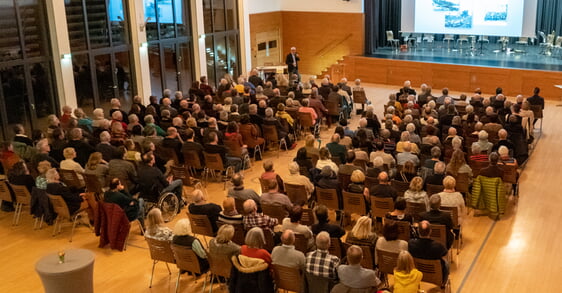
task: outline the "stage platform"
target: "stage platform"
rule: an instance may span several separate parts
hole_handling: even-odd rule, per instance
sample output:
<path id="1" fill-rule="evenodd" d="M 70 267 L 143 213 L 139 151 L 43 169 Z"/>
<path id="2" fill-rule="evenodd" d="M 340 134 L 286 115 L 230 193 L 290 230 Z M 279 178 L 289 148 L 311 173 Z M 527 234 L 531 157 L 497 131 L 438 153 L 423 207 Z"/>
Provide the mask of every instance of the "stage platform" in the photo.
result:
<path id="1" fill-rule="evenodd" d="M 368 56 L 345 56 L 342 61 L 327 70 L 334 80 L 344 77 L 351 81 L 358 78 L 366 82 L 401 86 L 405 80 L 410 80 L 415 88 L 424 82 L 432 87 L 434 96 L 439 94 L 442 88 L 447 87 L 452 90 L 471 93 L 478 87 L 485 93 L 494 93 L 497 87 L 502 87 L 506 95 L 514 97 L 519 94 L 526 96 L 532 95 L 533 89 L 537 86 L 541 88 L 541 95 L 548 99 L 559 100 L 562 96 L 562 90 L 554 86 L 562 84 L 562 58 L 558 55 L 540 55 L 538 46 L 529 46 L 518 50 L 525 49 L 526 53 L 519 52 L 508 54 L 497 50 L 500 46 L 493 44 L 484 47 L 483 54 L 465 49 L 461 50 L 442 48 L 423 48 L 411 49 L 405 52 L 398 52 L 391 48 L 383 48 L 377 49 L 376 53 Z"/>

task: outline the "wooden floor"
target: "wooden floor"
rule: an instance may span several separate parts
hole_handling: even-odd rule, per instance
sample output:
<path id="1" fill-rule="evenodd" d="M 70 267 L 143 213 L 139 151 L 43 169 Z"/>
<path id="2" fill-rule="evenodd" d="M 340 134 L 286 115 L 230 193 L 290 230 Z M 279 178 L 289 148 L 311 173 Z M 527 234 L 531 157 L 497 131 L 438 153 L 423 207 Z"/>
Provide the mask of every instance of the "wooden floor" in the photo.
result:
<path id="1" fill-rule="evenodd" d="M 562 108 L 555 107 L 556 102 L 548 101 L 545 113 L 546 120 L 543 126 L 543 133 L 520 179 L 520 199 L 510 198 L 507 214 L 497 222 L 486 216 L 468 216 L 463 228 L 464 248 L 451 265 L 451 276 L 453 292 L 530 292 L 555 292 L 560 283 L 559 276 L 562 270 L 562 233 L 558 233 L 558 223 L 562 208 L 562 195 L 555 190 L 562 177 L 559 171 L 562 162 L 559 153 L 562 142 L 561 132 L 557 130 L 558 121 L 562 121 Z M 1 237 L 0 254 L 0 292 L 42 292 L 42 284 L 34 269 L 35 262 L 44 255 L 63 249 L 84 248 L 92 250 L 96 255 L 94 275 L 95 292 L 174 292 L 177 268 L 173 267 L 171 277 L 163 264 L 156 264 L 153 287 L 148 288 L 152 264 L 145 240 L 139 235 L 137 226 L 133 224 L 133 233 L 127 251 L 121 252 L 97 248 L 98 238 L 85 226 L 77 227 L 73 242 L 69 244 L 70 225 L 64 226 L 61 235 L 51 237 L 52 227 L 48 226 L 36 231 L 32 230 L 33 220 L 26 214 L 18 227 L 11 227 L 12 213 L 0 212 L 0 233 Z M 376 106 L 378 117 L 382 115 L 382 103 L 397 87 L 370 84 L 366 87 L 367 95 Z M 282 176 L 288 174 L 287 164 L 294 157 L 296 150 L 286 152 L 264 154 L 266 159 L 274 159 L 276 171 Z M 202 289 L 203 279 L 195 282 L 192 277 L 181 275 L 180 292 L 197 292 Z M 245 172 L 247 186 L 259 192 L 259 184 L 257 178 L 262 171 L 261 162 Z M 225 196 L 222 184 L 212 183 L 205 189 L 211 201 L 220 204 Z M 324 129 L 321 136 L 324 145 L 333 129 Z M 424 283 L 425 292 L 439 292 L 438 288 Z M 186 217 L 185 210 L 175 220 Z M 357 123 L 357 117 L 353 117 L 353 128 Z M 213 290 L 222 291 L 216 284 Z M 304 144 L 300 140 L 299 147 Z M 174 221 L 168 226 L 173 227 Z"/>

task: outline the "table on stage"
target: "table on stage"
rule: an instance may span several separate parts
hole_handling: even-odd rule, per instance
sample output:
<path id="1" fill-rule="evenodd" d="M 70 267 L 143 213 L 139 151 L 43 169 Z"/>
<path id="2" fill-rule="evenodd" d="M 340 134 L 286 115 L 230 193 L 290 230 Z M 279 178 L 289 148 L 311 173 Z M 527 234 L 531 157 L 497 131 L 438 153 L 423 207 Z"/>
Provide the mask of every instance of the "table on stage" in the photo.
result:
<path id="1" fill-rule="evenodd" d="M 265 74 L 268 73 L 287 74 L 288 70 L 288 66 L 286 65 L 270 65 L 266 66 L 260 66 L 256 67 L 256 71 L 257 70 L 260 77 L 265 80 L 266 77 Z"/>
<path id="2" fill-rule="evenodd" d="M 37 262 L 35 268 L 41 279 L 46 293 L 69 293 L 74 292 L 89 293 L 93 293 L 93 271 L 95 254 L 92 251 L 84 249 L 69 249 L 64 252 L 64 262 L 59 264 L 59 253 L 53 253 L 43 257 Z"/>

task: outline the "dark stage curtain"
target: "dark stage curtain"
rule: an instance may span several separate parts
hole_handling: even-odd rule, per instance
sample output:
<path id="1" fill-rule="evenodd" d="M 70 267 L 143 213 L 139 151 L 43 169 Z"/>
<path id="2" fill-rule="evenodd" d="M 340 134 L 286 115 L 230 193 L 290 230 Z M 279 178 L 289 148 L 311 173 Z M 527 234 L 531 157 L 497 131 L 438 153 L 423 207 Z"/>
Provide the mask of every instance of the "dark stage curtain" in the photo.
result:
<path id="1" fill-rule="evenodd" d="M 365 0 L 364 10 L 365 8 L 365 54 L 373 54 L 378 47 L 382 47 L 386 45 L 386 30 L 392 30 L 395 38 L 399 38 L 400 36 L 399 32 L 401 23 L 401 0 Z"/>
<path id="2" fill-rule="evenodd" d="M 562 1 L 556 0 L 537 0 L 537 7 L 536 30 L 544 32 L 546 35 L 550 34 L 554 29 L 557 35 L 562 35 Z"/>

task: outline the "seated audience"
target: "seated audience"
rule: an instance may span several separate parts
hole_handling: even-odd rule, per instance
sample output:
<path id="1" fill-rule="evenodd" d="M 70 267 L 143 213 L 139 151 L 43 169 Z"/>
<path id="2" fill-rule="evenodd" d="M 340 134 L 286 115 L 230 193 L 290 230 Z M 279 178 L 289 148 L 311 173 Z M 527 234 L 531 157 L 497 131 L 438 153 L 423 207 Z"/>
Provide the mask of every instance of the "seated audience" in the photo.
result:
<path id="1" fill-rule="evenodd" d="M 276 173 L 274 169 L 274 165 L 272 160 L 265 160 L 263 164 L 264 171 L 266 171 L 259 177 L 263 180 L 269 180 L 267 181 L 274 180 L 278 183 L 277 184 L 280 193 L 284 193 L 284 183 L 281 177 Z"/>
<path id="2" fill-rule="evenodd" d="M 338 257 L 330 254 L 328 250 L 330 246 L 330 235 L 325 231 L 319 233 L 316 237 L 316 250 L 309 253 L 307 255 L 305 263 L 305 272 L 315 276 L 329 279 L 336 280 L 337 276 L 336 268 L 337 268 L 340 262 Z"/>
<path id="3" fill-rule="evenodd" d="M 229 224 L 223 224 L 217 232 L 217 236 L 209 241 L 209 252 L 211 255 L 220 257 L 221 256 L 225 257 L 230 260 L 231 257 L 240 253 L 240 246 L 232 241 L 235 231 L 234 227 Z"/>
<path id="4" fill-rule="evenodd" d="M 428 184 L 437 185 L 441 185 L 445 176 L 445 172 L 446 166 L 444 162 L 440 161 L 435 164 L 434 169 L 433 175 L 427 177 L 424 183 L 425 187 Z"/>
<path id="5" fill-rule="evenodd" d="M 273 180 L 268 182 L 268 191 L 262 194 L 260 198 L 260 205 L 262 206 L 264 205 L 281 206 L 285 208 L 288 213 L 293 205 L 287 195 L 283 194 L 278 191 L 277 181 Z"/>
<path id="6" fill-rule="evenodd" d="M 184 205 L 184 201 L 182 196 L 183 190 L 183 184 L 181 179 L 173 180 L 173 176 L 164 177 L 164 174 L 155 166 L 156 160 L 152 152 L 147 152 L 142 157 L 143 161 L 138 170 L 138 178 L 141 197 L 153 202 L 157 200 L 160 194 L 168 192 L 174 193 L 178 199 L 180 207 Z"/>
<path id="7" fill-rule="evenodd" d="M 414 258 L 418 258 L 432 260 L 440 260 L 442 265 L 443 281 L 443 285 L 448 278 L 449 270 L 448 263 L 444 259 L 448 252 L 447 248 L 446 248 L 441 244 L 435 241 L 430 238 L 431 232 L 431 227 L 429 221 L 421 221 L 419 225 L 419 238 L 413 238 L 409 240 L 408 247 L 408 251 Z"/>
<path id="8" fill-rule="evenodd" d="M 129 221 L 133 221 L 139 219 L 141 226 L 144 226 L 144 212 L 143 203 L 142 199 L 138 200 L 138 199 L 130 195 L 125 189 L 118 178 L 112 178 L 109 183 L 109 190 L 104 193 L 104 201 L 107 203 L 113 203 L 119 205 L 123 210 L 127 216 Z"/>
<path id="9" fill-rule="evenodd" d="M 218 219 L 220 222 L 234 225 L 237 224 L 242 224 L 243 222 L 243 217 L 237 210 L 235 205 L 235 201 L 232 197 L 228 197 L 223 200 L 223 204 L 222 206 L 223 210 L 219 213 Z"/>
<path id="10" fill-rule="evenodd" d="M 313 234 L 309 227 L 304 225 L 300 224 L 302 217 L 303 211 L 301 206 L 295 205 L 289 212 L 289 217 L 283 219 L 282 224 L 282 229 L 283 231 L 287 230 L 291 230 L 295 233 L 300 234 L 304 236 L 304 238 L 308 240 L 308 248 L 312 248 L 314 244 Z"/>
<path id="11" fill-rule="evenodd" d="M 112 178 L 120 178 L 123 184 L 129 192 L 133 194 L 138 191 L 138 187 L 139 182 L 144 182 L 139 180 L 135 166 L 130 162 L 123 159 L 126 151 L 124 147 L 120 146 L 114 154 L 110 162 L 109 160 L 108 167 L 109 171 L 108 176 Z M 153 182 L 153 178 L 151 177 L 146 181 L 151 183 Z M 142 188 L 140 191 L 143 192 Z"/>
<path id="12" fill-rule="evenodd" d="M 235 170 L 235 172 L 239 172 L 241 168 L 242 160 L 238 157 L 234 157 L 228 156 L 228 149 L 223 145 L 218 145 L 219 141 L 218 136 L 216 132 L 211 132 L 208 134 L 209 142 L 204 147 L 204 151 L 210 154 L 220 154 L 222 160 L 225 167 L 232 166 Z"/>
<path id="13" fill-rule="evenodd" d="M 357 166 L 352 163 L 356 160 L 356 156 L 355 152 L 351 151 L 348 152 L 346 152 L 346 160 L 341 162 L 343 163 L 339 165 L 339 170 L 338 174 L 350 175 L 356 170 L 362 170 L 361 167 Z"/>
<path id="14" fill-rule="evenodd" d="M 271 254 L 272 264 L 276 265 L 280 265 L 285 267 L 294 268 L 304 269 L 305 263 L 305 255 L 300 251 L 296 250 L 294 245 L 295 241 L 295 233 L 290 229 L 285 229 L 281 236 L 281 241 L 282 245 L 274 247 Z"/>
<path id="15" fill-rule="evenodd" d="M 422 279 L 423 275 L 420 271 L 416 269 L 413 258 L 408 251 L 401 251 L 398 256 L 397 266 L 394 270 L 394 293 L 417 293 Z"/>
<path id="16" fill-rule="evenodd" d="M 380 172 L 378 178 L 379 184 L 373 186 L 369 189 L 370 191 L 370 196 L 381 197 L 381 198 L 390 197 L 395 201 L 398 195 L 398 194 L 395 188 L 391 186 L 391 183 L 387 173 L 385 172 Z"/>
<path id="17" fill-rule="evenodd" d="M 46 173 L 48 170 L 52 168 L 52 167 L 49 161 L 40 161 L 38 164 L 37 169 L 39 173 L 37 177 L 35 179 L 35 186 L 39 189 L 46 190 L 48 181 L 47 183 Z"/>
<path id="18" fill-rule="evenodd" d="M 321 204 L 316 206 L 314 210 L 317 221 L 317 223 L 311 226 L 311 230 L 314 235 L 318 235 L 320 232 L 324 231 L 328 233 L 331 238 L 341 238 L 345 233 L 344 229 L 338 225 L 331 224 L 329 223 L 328 208 L 324 205 Z"/>
<path id="19" fill-rule="evenodd" d="M 404 197 L 406 201 L 407 202 L 420 203 L 424 203 L 425 206 L 428 211 L 429 209 L 429 199 L 427 193 L 422 189 L 423 187 L 423 180 L 421 177 L 417 176 L 410 181 L 409 189 L 404 193 Z"/>
<path id="20" fill-rule="evenodd" d="M 214 203 L 208 203 L 206 198 L 204 194 L 201 190 L 197 189 L 192 194 L 193 203 L 188 206 L 188 210 L 190 214 L 201 215 L 205 215 L 209 218 L 214 234 L 218 229 L 216 221 L 219 219 L 219 215 L 222 210 L 221 206 Z"/>
<path id="21" fill-rule="evenodd" d="M 454 240 L 453 230 L 453 224 L 450 213 L 441 211 L 440 209 L 441 205 L 441 197 L 439 194 L 435 194 L 430 197 L 430 211 L 426 212 L 420 214 L 421 219 L 425 220 L 432 224 L 445 225 L 447 233 L 447 250 L 451 247 Z"/>
<path id="22" fill-rule="evenodd" d="M 314 186 L 308 177 L 304 176 L 299 173 L 300 172 L 300 168 L 298 163 L 296 162 L 292 162 L 290 163 L 289 164 L 289 169 L 290 175 L 285 178 L 284 183 L 289 184 L 298 185 L 302 185 L 305 187 L 307 194 L 307 198 L 310 198 L 311 195 L 314 190 Z"/>
<path id="23" fill-rule="evenodd" d="M 249 257 L 261 259 L 269 265 L 273 264 L 272 263 L 271 255 L 267 250 L 263 249 L 265 242 L 264 232 L 262 228 L 256 227 L 252 227 L 247 233 L 245 237 L 245 244 L 241 246 L 240 253 L 242 255 Z"/>
<path id="24" fill-rule="evenodd" d="M 490 153 L 491 152 L 493 147 L 493 143 L 489 142 L 488 139 L 488 134 L 485 130 L 481 130 L 478 134 L 478 141 L 473 143 L 474 144 L 478 144 L 481 152 L 486 152 Z"/>
<path id="25" fill-rule="evenodd" d="M 405 221 L 411 223 L 413 223 L 413 219 L 411 215 L 405 213 L 406 207 L 406 200 L 402 197 L 398 197 L 395 201 L 394 206 L 394 210 L 386 213 L 385 218 L 397 221 Z"/>
<path id="26" fill-rule="evenodd" d="M 46 171 L 47 184 L 47 188 L 46 190 L 48 194 L 57 195 L 61 195 L 68 207 L 69 212 L 72 216 L 76 211 L 85 209 L 89 207 L 87 201 L 83 198 L 85 194 L 78 191 L 72 189 L 68 187 L 60 181 L 60 177 L 58 172 L 54 168 Z M 91 218 L 89 219 L 93 220 L 93 213 Z"/>
<path id="27" fill-rule="evenodd" d="M 257 227 L 263 229 L 268 230 L 273 233 L 273 228 L 278 224 L 278 220 L 276 218 L 272 218 L 262 213 L 258 213 L 257 205 L 255 201 L 251 199 L 249 199 L 244 202 L 244 210 L 245 214 L 243 218 L 244 229 L 248 230 L 254 227 Z"/>
<path id="28" fill-rule="evenodd" d="M 486 167 L 481 169 L 479 173 L 480 176 L 491 177 L 503 177 L 503 171 L 502 167 L 498 165 L 498 162 L 500 158 L 498 154 L 499 153 L 493 152 L 489 155 L 489 166 Z"/>
<path id="29" fill-rule="evenodd" d="M 389 252 L 398 253 L 405 250 L 408 250 L 408 242 L 398 239 L 399 235 L 399 231 L 398 224 L 394 221 L 385 221 L 383 228 L 383 236 L 379 237 L 376 243 L 375 252 L 375 264 L 378 264 L 378 256 L 376 252 L 378 250 Z"/>
<path id="30" fill-rule="evenodd" d="M 372 219 L 366 216 L 361 216 L 357 221 L 353 228 L 348 234 L 346 238 L 346 242 L 350 244 L 358 245 L 363 246 L 369 246 L 374 248 L 377 240 L 377 235 L 372 230 Z"/>
<path id="31" fill-rule="evenodd" d="M 209 269 L 209 264 L 207 258 L 206 252 L 199 240 L 195 237 L 192 234 L 190 222 L 188 218 L 184 218 L 177 221 L 174 227 L 173 232 L 172 244 L 189 248 L 195 253 L 198 259 L 199 264 L 199 268 L 201 272 L 205 272 Z"/>
<path id="32" fill-rule="evenodd" d="M 467 173 L 469 179 L 473 177 L 472 170 L 468 165 L 465 160 L 465 158 L 464 153 L 460 150 L 455 150 L 448 165 L 446 167 L 446 173 L 451 175 L 455 177 L 459 175 L 457 174 L 463 173 Z"/>
<path id="33" fill-rule="evenodd" d="M 339 158 L 340 163 L 345 163 L 346 161 L 347 150 L 346 147 L 340 144 L 340 135 L 336 133 L 334 134 L 333 134 L 331 138 L 331 142 L 327 144 L 326 145 L 331 155 L 331 157 Z"/>
<path id="34" fill-rule="evenodd" d="M 377 276 L 376 272 L 370 269 L 366 269 L 361 266 L 361 262 L 363 258 L 363 250 L 359 246 L 353 245 L 347 249 L 347 265 L 343 264 L 339 265 L 337 269 L 338 278 L 340 283 L 349 288 L 356 289 L 369 289 L 373 290 L 377 288 L 381 282 Z"/>
<path id="35" fill-rule="evenodd" d="M 324 166 L 328 166 L 337 174 L 339 170 L 338 166 L 331 160 L 331 155 L 327 147 L 322 147 L 319 152 L 320 155 L 315 167 L 316 168 L 321 170 Z"/>
<path id="36" fill-rule="evenodd" d="M 405 142 L 403 146 L 403 152 L 398 153 L 396 156 L 397 164 L 403 166 L 407 161 L 411 161 L 414 165 L 415 166 L 419 166 L 419 159 L 417 155 L 411 152 L 412 149 L 411 146 L 416 144 L 413 144 L 409 142 Z"/>
<path id="37" fill-rule="evenodd" d="M 442 192 L 438 193 L 441 198 L 441 206 L 448 207 L 456 207 L 458 212 L 458 221 L 459 225 L 462 224 L 462 221 L 466 213 L 465 208 L 465 204 L 464 199 L 461 193 L 455 191 L 456 181 L 454 177 L 450 176 L 446 176 L 443 181 L 444 190 Z"/>
<path id="38" fill-rule="evenodd" d="M 228 191 L 227 196 L 232 198 L 236 200 L 240 200 L 244 201 L 248 199 L 252 199 L 258 204 L 260 200 L 260 196 L 252 189 L 248 188 L 244 188 L 244 181 L 243 183 L 244 178 L 242 174 L 237 173 L 232 176 L 231 180 L 233 187 Z"/>
<path id="39" fill-rule="evenodd" d="M 146 224 L 145 237 L 147 237 L 159 240 L 166 240 L 171 241 L 173 237 L 173 233 L 172 230 L 164 225 L 164 219 L 163 221 L 161 210 L 157 208 L 152 208 L 149 212 L 146 217 Z"/>
<path id="40" fill-rule="evenodd" d="M 81 165 L 74 160 L 76 157 L 76 153 L 74 149 L 70 147 L 68 147 L 63 150 L 63 154 L 65 158 L 65 160 L 61 161 L 60 164 L 60 169 L 63 170 L 70 170 L 75 172 L 82 187 L 86 186 L 85 185 L 84 180 L 82 173 L 84 173 L 84 170 Z"/>

